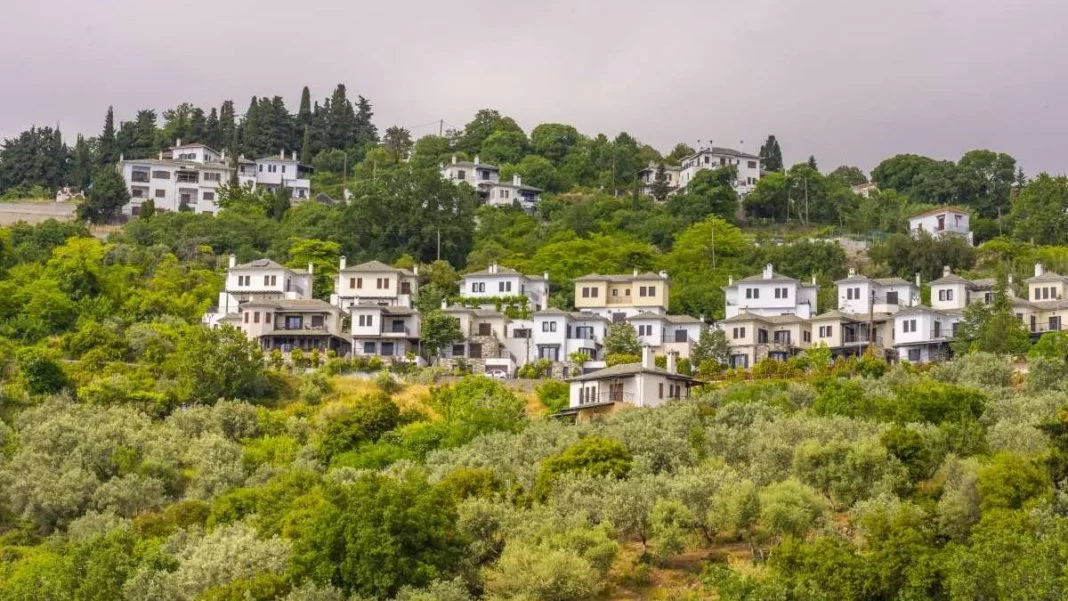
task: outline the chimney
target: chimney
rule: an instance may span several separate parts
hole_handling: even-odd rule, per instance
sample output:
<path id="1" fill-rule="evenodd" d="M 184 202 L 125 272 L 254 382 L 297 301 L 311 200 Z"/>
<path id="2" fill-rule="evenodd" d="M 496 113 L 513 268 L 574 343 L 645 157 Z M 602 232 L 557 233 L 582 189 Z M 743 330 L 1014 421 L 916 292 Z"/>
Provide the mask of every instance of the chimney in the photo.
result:
<path id="1" fill-rule="evenodd" d="M 1014 281 L 1014 277 L 1012 273 L 1007 274 L 1007 282 L 1010 287 L 1013 285 Z"/>
<path id="2" fill-rule="evenodd" d="M 124 162 L 124 153 L 120 153 L 119 163 L 120 161 L 120 163 Z"/>
<path id="3" fill-rule="evenodd" d="M 667 352 L 666 367 L 667 371 L 671 373 L 677 373 L 677 352 Z"/>
<path id="4" fill-rule="evenodd" d="M 513 185 L 519 187 L 517 186 L 521 186 L 521 178 L 519 174 L 513 174 Z"/>
<path id="5" fill-rule="evenodd" d="M 159 153 L 158 158 L 161 162 L 163 159 L 163 152 L 162 150 Z"/>
<path id="6" fill-rule="evenodd" d="M 314 265 L 311 261 L 310 263 L 309 261 L 307 270 L 309 274 L 314 274 Z"/>
<path id="7" fill-rule="evenodd" d="M 811 282 L 812 286 L 816 286 L 817 284 L 817 279 L 816 275 L 812 275 L 811 278 Z"/>
<path id="8" fill-rule="evenodd" d="M 291 154 L 292 160 L 295 161 L 297 160 L 297 152 L 295 151 L 294 150 Z"/>
<path id="9" fill-rule="evenodd" d="M 475 166 L 480 164 L 480 159 L 479 155 L 476 155 L 473 162 Z"/>
<path id="10" fill-rule="evenodd" d="M 644 368 L 651 369 L 655 368 L 655 362 L 654 353 L 652 347 L 645 345 L 642 349 L 642 367 Z"/>
<path id="11" fill-rule="evenodd" d="M 491 274 L 496 274 L 498 271 L 498 264 L 494 261 L 489 267 L 488 272 Z"/>
<path id="12" fill-rule="evenodd" d="M 662 270 L 658 272 L 658 275 L 665 279 L 668 277 L 668 273 L 664 270 Z"/>
<path id="13" fill-rule="evenodd" d="M 728 275 L 728 286 L 730 286 L 734 284 L 732 275 Z"/>
<path id="14" fill-rule="evenodd" d="M 347 260 L 346 256 L 342 255 L 339 259 L 339 271 L 342 271 L 346 269 L 347 264 Z"/>
<path id="15" fill-rule="evenodd" d="M 413 274 L 417 276 L 419 275 L 419 265 L 417 264 L 413 266 Z"/>
<path id="16" fill-rule="evenodd" d="M 1043 275 L 1044 273 L 1044 268 L 1042 264 L 1040 263 L 1036 263 L 1034 267 L 1034 275 L 1035 277 L 1039 277 Z"/>
<path id="17" fill-rule="evenodd" d="M 765 265 L 763 273 L 763 279 L 771 279 L 773 276 L 773 264 L 770 263 Z"/>
<path id="18" fill-rule="evenodd" d="M 231 270 L 232 269 L 236 267 L 236 255 L 232 254 L 230 255 L 229 256 L 228 266 Z"/>
<path id="19" fill-rule="evenodd" d="M 848 277 L 852 278 L 856 276 L 856 269 L 854 268 L 849 268 L 848 273 Z"/>
<path id="20" fill-rule="evenodd" d="M 452 164 L 456 164 L 457 162 L 457 157 L 454 153 L 451 158 L 451 162 Z"/>
<path id="21" fill-rule="evenodd" d="M 176 140 L 176 147 L 178 147 L 182 146 L 182 142 L 180 138 L 179 138 L 177 139 Z"/>
<path id="22" fill-rule="evenodd" d="M 441 309 L 444 310 L 448 308 L 448 306 L 447 299 L 443 298 L 441 302 Z"/>
<path id="23" fill-rule="evenodd" d="M 946 265 L 944 266 L 943 267 L 943 277 L 948 277 L 952 272 L 950 266 Z"/>
<path id="24" fill-rule="evenodd" d="M 635 268 L 633 270 L 633 275 L 634 277 L 638 276 L 638 270 L 639 269 Z"/>
<path id="25" fill-rule="evenodd" d="M 285 158 L 285 153 L 284 149 L 280 149 L 280 155 L 279 153 L 280 159 L 284 160 Z"/>

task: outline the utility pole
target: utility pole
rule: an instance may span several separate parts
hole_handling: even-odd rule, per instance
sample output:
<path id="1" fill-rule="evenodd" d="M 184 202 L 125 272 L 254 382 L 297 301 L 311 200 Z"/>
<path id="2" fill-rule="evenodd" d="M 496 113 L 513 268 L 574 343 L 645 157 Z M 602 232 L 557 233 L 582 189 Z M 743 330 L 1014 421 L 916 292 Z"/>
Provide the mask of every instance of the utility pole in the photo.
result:
<path id="1" fill-rule="evenodd" d="M 713 267 L 715 270 L 716 266 L 715 242 L 715 229 L 713 224 L 711 232 L 712 259 Z"/>
<path id="2" fill-rule="evenodd" d="M 440 261 L 441 259 L 441 244 L 440 231 L 440 227 L 438 227 L 437 230 L 437 260 Z"/>
<path id="3" fill-rule="evenodd" d="M 442 119 L 440 120 L 439 121 L 439 137 L 443 137 L 443 119 Z"/>
<path id="4" fill-rule="evenodd" d="M 870 294 L 869 311 L 868 348 L 874 356 L 874 312 L 875 292 L 873 289 Z"/>
<path id="5" fill-rule="evenodd" d="M 810 222 L 809 216 L 809 212 L 808 189 L 808 179 L 806 176 L 805 181 L 805 221 L 806 225 Z"/>

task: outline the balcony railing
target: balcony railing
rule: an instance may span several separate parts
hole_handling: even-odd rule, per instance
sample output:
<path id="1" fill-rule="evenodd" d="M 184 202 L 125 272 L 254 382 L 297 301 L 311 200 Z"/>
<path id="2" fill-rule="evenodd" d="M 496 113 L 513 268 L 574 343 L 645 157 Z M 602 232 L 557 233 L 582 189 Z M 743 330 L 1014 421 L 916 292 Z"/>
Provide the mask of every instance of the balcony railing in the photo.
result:
<path id="1" fill-rule="evenodd" d="M 383 336 L 399 337 L 403 337 L 410 336 L 411 332 L 409 327 L 405 326 L 398 328 L 397 326 L 393 326 L 381 332 Z"/>
<path id="2" fill-rule="evenodd" d="M 275 325 L 274 329 L 281 331 L 326 331 L 327 329 L 326 325 L 313 325 L 306 323 L 299 325 L 290 325 L 283 323 L 281 324 Z"/>
<path id="3" fill-rule="evenodd" d="M 590 396 L 580 396 L 580 401 L 579 406 L 590 405 L 614 402 L 621 402 L 634 403 L 635 397 L 633 393 L 618 391 L 610 391 L 608 392 L 603 392 Z"/>

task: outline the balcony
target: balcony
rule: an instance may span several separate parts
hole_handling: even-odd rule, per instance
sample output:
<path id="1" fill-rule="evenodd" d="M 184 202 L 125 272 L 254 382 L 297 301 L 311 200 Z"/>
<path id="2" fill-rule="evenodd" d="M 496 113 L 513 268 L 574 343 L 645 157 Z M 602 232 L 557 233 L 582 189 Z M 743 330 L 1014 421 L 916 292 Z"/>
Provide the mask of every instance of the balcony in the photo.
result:
<path id="1" fill-rule="evenodd" d="M 595 405 L 613 403 L 629 403 L 633 404 L 635 401 L 635 394 L 621 391 L 609 391 L 583 397 L 580 392 L 580 399 L 579 406 Z"/>
<path id="2" fill-rule="evenodd" d="M 407 326 L 400 327 L 396 326 L 392 326 L 385 329 L 381 332 L 382 337 L 401 338 L 406 338 L 411 337 L 411 329 Z"/>

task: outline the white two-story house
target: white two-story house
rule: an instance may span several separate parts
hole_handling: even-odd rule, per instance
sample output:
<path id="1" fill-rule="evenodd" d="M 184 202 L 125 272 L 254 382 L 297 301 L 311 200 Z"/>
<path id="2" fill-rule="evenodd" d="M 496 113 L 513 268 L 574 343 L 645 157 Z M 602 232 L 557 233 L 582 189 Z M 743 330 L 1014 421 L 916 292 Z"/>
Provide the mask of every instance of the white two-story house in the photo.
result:
<path id="1" fill-rule="evenodd" d="M 973 235 L 970 229 L 970 217 L 967 212 L 953 207 L 941 207 L 913 216 L 909 218 L 909 227 L 913 237 L 917 237 L 924 232 L 934 237 L 955 236 L 960 237 L 968 241 L 969 245 L 974 245 Z"/>
<path id="2" fill-rule="evenodd" d="M 524 210 L 531 211 L 540 199 L 542 190 L 536 187 L 523 184 L 520 175 L 514 173 L 511 182 L 489 181 L 479 183 L 478 190 L 480 196 L 486 204 L 493 206 L 512 206 L 516 204 Z"/>
<path id="3" fill-rule="evenodd" d="M 342 356 L 347 356 L 351 350 L 352 337 L 343 328 L 343 312 L 333 305 L 317 299 L 296 300 L 255 300 L 242 304 L 237 325 L 249 338 L 256 340 L 264 351 L 278 350 L 288 353 L 296 349 L 306 352 L 317 350 L 324 355 L 331 350 Z"/>
<path id="4" fill-rule="evenodd" d="M 353 354 L 359 356 L 376 356 L 386 359 L 403 359 L 410 353 L 416 356 L 420 355 L 420 314 L 416 310 L 401 306 L 384 306 L 372 303 L 360 303 L 350 307 L 351 332 L 353 343 Z"/>
<path id="5" fill-rule="evenodd" d="M 873 279 L 857 274 L 854 269 L 850 269 L 848 277 L 836 282 L 838 297 L 838 309 L 845 312 L 858 314 L 879 313 L 896 313 L 900 308 L 920 305 L 920 287 L 901 278 L 877 278 Z"/>
<path id="6" fill-rule="evenodd" d="M 750 314 L 766 316 L 783 315 L 795 315 L 806 319 L 817 313 L 817 300 L 818 288 L 813 277 L 812 283 L 806 283 L 774 272 L 773 265 L 767 264 L 760 275 L 747 277 L 735 282 L 733 278 L 729 278 L 728 286 L 724 287 L 726 300 L 725 317 L 730 318 L 744 311 Z"/>
<path id="7" fill-rule="evenodd" d="M 652 348 L 656 354 L 674 354 L 680 358 L 689 359 L 693 347 L 706 327 L 702 319 L 684 315 L 674 315 L 644 312 L 627 319 L 628 323 L 634 328 L 642 345 Z"/>
<path id="8" fill-rule="evenodd" d="M 524 275 L 513 269 L 493 263 L 485 269 L 465 274 L 460 280 L 460 296 L 472 299 L 483 299 L 487 301 L 481 308 L 490 308 L 494 306 L 493 300 L 508 297 L 527 297 L 530 311 L 548 309 L 549 292 L 548 273 L 541 275 Z"/>
<path id="9" fill-rule="evenodd" d="M 733 166 L 737 171 L 734 187 L 738 195 L 745 195 L 752 191 L 761 176 L 761 161 L 758 156 L 728 148 L 713 147 L 702 149 L 682 160 L 679 181 L 680 188 L 685 188 L 701 170 Z"/>
<path id="10" fill-rule="evenodd" d="M 592 362 L 600 362 L 604 360 L 603 340 L 608 326 L 608 320 L 594 313 L 572 312 L 552 308 L 536 312 L 533 316 L 533 325 L 534 355 L 531 360 L 544 359 L 555 362 L 569 362 L 572 353 L 582 353 Z"/>
<path id="11" fill-rule="evenodd" d="M 672 400 L 689 398 L 692 388 L 698 383 L 692 378 L 677 372 L 677 359 L 674 354 L 668 354 L 666 370 L 655 367 L 653 349 L 644 348 L 641 363 L 621 364 L 583 374 L 570 379 L 570 406 L 556 415 L 575 415 L 578 421 L 584 421 L 596 415 L 610 414 L 624 407 L 659 407 Z"/>
<path id="12" fill-rule="evenodd" d="M 313 169 L 302 164 L 297 158 L 297 153 L 293 151 L 290 157 L 286 156 L 285 152 L 281 151 L 278 156 L 269 156 L 255 160 L 255 175 L 257 188 L 262 187 L 271 193 L 281 188 L 289 190 L 291 197 L 294 201 L 301 201 L 310 198 L 310 175 Z"/>
<path id="13" fill-rule="evenodd" d="M 923 363 L 949 358 L 948 346 L 956 332 L 956 327 L 961 318 L 960 312 L 949 312 L 923 306 L 916 306 L 903 309 L 894 315 L 893 321 L 894 335 L 894 346 L 898 360 L 914 363 Z"/>
<path id="14" fill-rule="evenodd" d="M 482 184 L 491 184 L 500 182 L 500 171 L 499 167 L 481 162 L 479 156 L 475 157 L 473 161 L 458 161 L 456 155 L 452 155 L 451 163 L 441 165 L 441 172 L 443 178 L 454 183 L 465 183 L 477 189 Z"/>
<path id="15" fill-rule="evenodd" d="M 203 322 L 213 328 L 225 318 L 239 313 L 241 304 L 256 300 L 305 300 L 313 298 L 313 286 L 314 268 L 310 263 L 307 270 L 289 269 L 269 259 L 258 259 L 238 266 L 235 255 L 230 255 L 224 287 L 218 296 L 217 305 L 204 316 Z"/>
<path id="16" fill-rule="evenodd" d="M 641 187 L 642 194 L 649 196 L 654 195 L 654 187 L 659 169 L 659 163 L 650 162 L 647 167 L 638 172 L 638 176 Z M 680 176 L 682 168 L 678 166 L 664 165 L 664 176 L 669 194 L 673 193 L 680 187 Z"/>
<path id="17" fill-rule="evenodd" d="M 396 268 L 377 261 L 371 261 L 348 267 L 346 258 L 341 256 L 334 292 L 331 296 L 331 303 L 346 311 L 354 305 L 366 303 L 411 308 L 418 294 L 419 279 L 417 271 Z"/>

